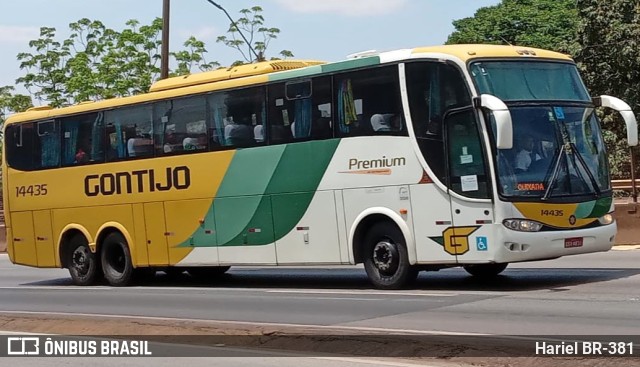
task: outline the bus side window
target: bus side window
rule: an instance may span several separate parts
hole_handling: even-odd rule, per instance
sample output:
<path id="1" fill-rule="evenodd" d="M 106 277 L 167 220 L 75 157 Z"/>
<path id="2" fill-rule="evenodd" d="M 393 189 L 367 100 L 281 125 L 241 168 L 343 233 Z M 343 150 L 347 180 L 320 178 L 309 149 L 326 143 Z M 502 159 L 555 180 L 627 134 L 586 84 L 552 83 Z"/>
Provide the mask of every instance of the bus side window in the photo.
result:
<path id="1" fill-rule="evenodd" d="M 395 135 L 408 136 L 407 129 L 403 118 L 397 65 L 390 65 L 368 70 L 345 73 L 335 77 L 335 96 L 337 108 L 337 119 L 340 136 Z"/>
<path id="2" fill-rule="evenodd" d="M 40 156 L 34 153 L 34 139 L 35 133 L 34 123 L 26 123 L 22 124 L 14 124 L 7 127 L 5 139 L 6 149 L 6 159 L 9 166 L 18 170 L 27 171 L 39 168 L 39 165 L 33 164 L 38 162 Z"/>
<path id="3" fill-rule="evenodd" d="M 106 129 L 106 134 L 107 156 L 109 161 L 119 160 L 123 159 L 145 157 L 153 155 L 153 143 L 152 110 L 151 105 L 141 105 L 139 106 L 122 108 L 114 110 L 106 111 L 104 116 Z"/>
<path id="4" fill-rule="evenodd" d="M 264 144 L 264 127 L 260 136 L 260 130 L 257 126 L 265 124 L 266 117 L 265 102 L 265 87 L 254 87 L 222 93 L 214 100 L 215 104 L 210 103 L 210 110 L 213 114 L 214 124 L 217 127 L 223 125 L 222 136 L 223 145 L 229 147 L 238 147 L 243 148 L 256 146 Z"/>
<path id="5" fill-rule="evenodd" d="M 61 119 L 62 143 L 61 157 L 63 166 L 100 162 L 104 160 L 103 138 L 104 136 L 104 122 L 102 113 L 93 113 L 89 114 L 79 115 Z"/>
<path id="6" fill-rule="evenodd" d="M 455 192 L 468 197 L 479 198 L 490 198 L 489 187 L 487 179 L 485 158 L 478 126 L 473 108 L 470 107 L 465 109 L 452 112 L 445 115 L 445 125 L 447 129 L 447 134 L 450 168 L 450 188 Z"/>
<path id="7" fill-rule="evenodd" d="M 269 98 L 268 109 L 269 133 L 269 139 L 271 144 L 281 144 L 293 142 L 295 129 L 294 121 L 296 116 L 295 111 L 295 100 L 287 100 L 285 83 L 279 83 L 268 86 L 268 93 Z"/>

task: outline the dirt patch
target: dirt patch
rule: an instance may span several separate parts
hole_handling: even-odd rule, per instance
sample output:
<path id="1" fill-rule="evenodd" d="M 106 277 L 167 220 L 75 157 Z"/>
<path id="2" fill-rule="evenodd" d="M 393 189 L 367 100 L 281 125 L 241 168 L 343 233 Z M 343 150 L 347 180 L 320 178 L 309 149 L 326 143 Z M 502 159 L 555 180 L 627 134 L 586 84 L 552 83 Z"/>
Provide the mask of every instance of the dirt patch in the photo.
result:
<path id="1" fill-rule="evenodd" d="M 389 335 L 378 333 L 356 334 L 351 330 L 340 329 L 288 327 L 197 321 L 178 321 L 129 318 L 52 316 L 28 315 L 0 315 L 0 330 L 48 334 L 99 336 L 145 336 L 146 340 L 171 343 L 249 348 L 300 352 L 310 355 L 341 355 L 345 356 L 400 360 L 411 363 L 446 366 L 545 367 L 585 366 L 590 367 L 611 366 L 630 367 L 640 365 L 640 358 L 594 358 L 510 357 L 514 355 L 530 355 L 531 342 L 515 343 L 505 343 L 505 339 L 461 336 L 448 336 L 428 337 L 412 335 Z M 477 357 L 484 354 L 488 357 Z"/>

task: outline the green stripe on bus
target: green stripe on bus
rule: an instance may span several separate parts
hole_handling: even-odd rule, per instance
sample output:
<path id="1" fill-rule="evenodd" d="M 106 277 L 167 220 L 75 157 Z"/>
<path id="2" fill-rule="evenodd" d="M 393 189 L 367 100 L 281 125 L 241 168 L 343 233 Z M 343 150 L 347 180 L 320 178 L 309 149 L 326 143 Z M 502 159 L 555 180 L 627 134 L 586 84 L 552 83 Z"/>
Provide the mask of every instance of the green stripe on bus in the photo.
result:
<path id="1" fill-rule="evenodd" d="M 289 71 L 281 72 L 269 75 L 269 81 L 274 81 L 289 80 L 293 78 L 297 78 L 315 75 L 322 73 L 323 71 L 321 65 L 316 65 L 318 66 L 313 66 Z"/>
<path id="2" fill-rule="evenodd" d="M 216 243 L 204 235 L 204 228 L 198 228 L 190 240 L 178 246 L 245 246 L 269 244 L 283 237 L 293 229 L 308 209 L 310 203 L 339 144 L 339 139 L 316 141 L 261 148 L 239 150 L 234 157 L 221 185 L 218 195 L 207 215 L 207 221 L 215 216 Z"/>
<path id="3" fill-rule="evenodd" d="M 323 72 L 336 72 L 351 69 L 363 67 L 380 64 L 380 59 L 377 55 L 372 57 L 368 57 L 350 60 L 328 64 L 321 66 Z"/>

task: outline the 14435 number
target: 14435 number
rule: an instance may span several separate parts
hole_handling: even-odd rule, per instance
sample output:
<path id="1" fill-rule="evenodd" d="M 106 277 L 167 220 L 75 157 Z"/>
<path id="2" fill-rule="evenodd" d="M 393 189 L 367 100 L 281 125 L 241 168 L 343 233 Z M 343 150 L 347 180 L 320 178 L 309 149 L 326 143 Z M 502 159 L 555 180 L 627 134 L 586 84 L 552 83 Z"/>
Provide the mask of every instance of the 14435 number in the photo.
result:
<path id="1" fill-rule="evenodd" d="M 42 196 L 47 195 L 48 192 L 47 188 L 47 184 L 35 184 L 37 185 L 19 186 L 16 187 L 16 197 L 24 196 L 22 197 L 29 196 Z"/>

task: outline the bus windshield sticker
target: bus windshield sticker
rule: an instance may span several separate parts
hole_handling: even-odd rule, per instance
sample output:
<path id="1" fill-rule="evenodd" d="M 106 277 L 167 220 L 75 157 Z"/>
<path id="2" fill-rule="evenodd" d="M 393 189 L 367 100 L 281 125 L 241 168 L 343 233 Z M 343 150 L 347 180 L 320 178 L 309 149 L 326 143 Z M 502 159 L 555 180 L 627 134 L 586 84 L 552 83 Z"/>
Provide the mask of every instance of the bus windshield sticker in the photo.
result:
<path id="1" fill-rule="evenodd" d="M 462 190 L 463 192 L 472 191 L 477 191 L 479 188 L 477 175 L 469 175 L 467 176 L 461 176 L 461 182 Z"/>

